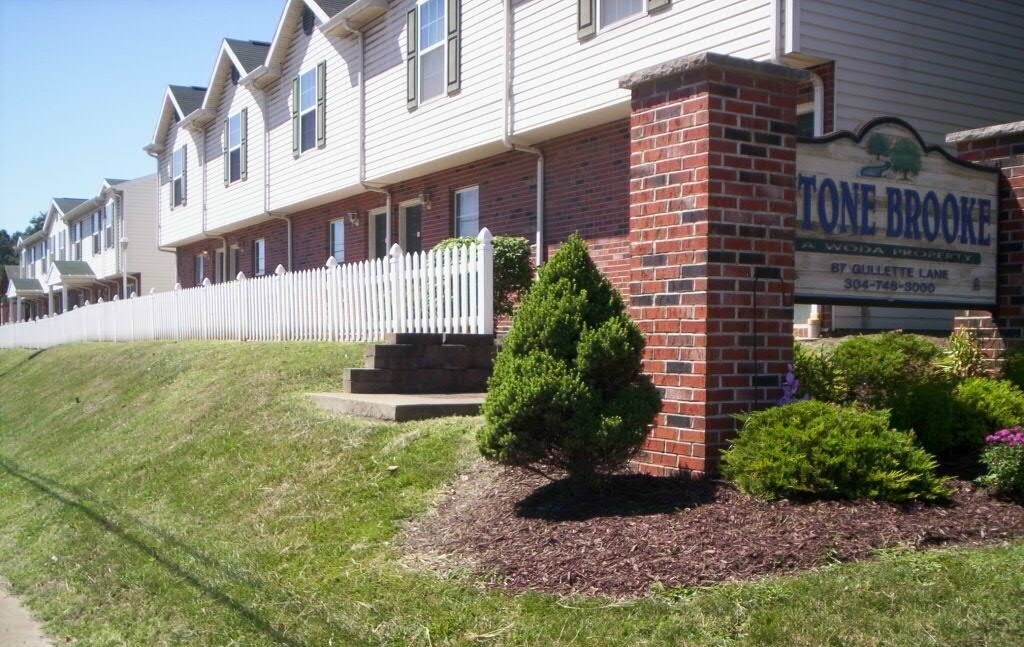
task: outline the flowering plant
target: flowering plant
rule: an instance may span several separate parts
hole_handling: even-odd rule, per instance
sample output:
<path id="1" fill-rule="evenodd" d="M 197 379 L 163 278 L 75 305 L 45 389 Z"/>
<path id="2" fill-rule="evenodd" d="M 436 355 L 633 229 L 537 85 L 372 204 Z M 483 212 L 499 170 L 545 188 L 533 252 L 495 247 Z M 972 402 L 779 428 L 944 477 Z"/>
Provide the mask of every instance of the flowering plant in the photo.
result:
<path id="1" fill-rule="evenodd" d="M 1019 425 L 1011 428 L 1000 430 L 986 437 L 987 446 L 980 457 L 987 468 L 987 473 L 978 479 L 979 483 L 993 489 L 1001 494 L 1016 495 L 1024 495 L 1024 429 Z"/>
<path id="2" fill-rule="evenodd" d="M 777 400 L 776 404 L 782 406 L 796 402 L 810 399 L 809 395 L 799 396 L 800 386 L 800 381 L 795 375 L 793 365 L 789 363 L 787 373 L 782 384 L 783 392 L 782 397 Z"/>
<path id="3" fill-rule="evenodd" d="M 1002 444 L 1010 446 L 1024 446 L 1024 430 L 1020 424 L 1014 427 L 1007 429 L 1002 429 L 984 438 L 988 444 L 993 445 Z"/>

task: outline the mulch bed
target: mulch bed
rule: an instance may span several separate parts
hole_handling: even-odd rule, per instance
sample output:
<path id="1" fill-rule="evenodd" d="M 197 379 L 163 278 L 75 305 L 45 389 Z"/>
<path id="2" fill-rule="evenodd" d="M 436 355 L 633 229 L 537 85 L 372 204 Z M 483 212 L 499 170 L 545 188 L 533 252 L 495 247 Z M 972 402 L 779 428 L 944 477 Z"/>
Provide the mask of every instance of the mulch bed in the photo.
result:
<path id="1" fill-rule="evenodd" d="M 642 595 L 658 582 L 670 587 L 703 585 L 728 580 L 743 580 L 806 569 L 829 563 L 867 557 L 880 548 L 903 546 L 916 548 L 993 543 L 1024 536 L 1024 504 L 998 500 L 968 481 L 952 480 L 957 493 L 947 505 L 899 505 L 869 502 L 761 502 L 720 481 L 695 481 L 630 474 L 617 475 L 605 490 L 582 501 L 572 499 L 562 485 L 528 473 L 501 470 L 479 462 L 457 482 L 436 511 L 410 525 L 401 543 L 407 551 L 436 565 L 469 566 L 493 585 L 518 590 L 538 590 L 557 593 L 595 593 L 616 596 Z"/>

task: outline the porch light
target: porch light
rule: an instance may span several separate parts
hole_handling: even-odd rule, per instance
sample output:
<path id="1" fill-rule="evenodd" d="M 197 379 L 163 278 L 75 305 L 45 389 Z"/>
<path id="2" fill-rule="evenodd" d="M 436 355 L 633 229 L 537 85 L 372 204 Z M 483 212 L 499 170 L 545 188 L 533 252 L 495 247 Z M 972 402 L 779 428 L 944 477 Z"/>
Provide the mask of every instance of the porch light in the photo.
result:
<path id="1" fill-rule="evenodd" d="M 361 219 L 359 211 L 351 211 L 346 214 L 348 223 L 356 227 L 359 227 L 361 223 Z"/>

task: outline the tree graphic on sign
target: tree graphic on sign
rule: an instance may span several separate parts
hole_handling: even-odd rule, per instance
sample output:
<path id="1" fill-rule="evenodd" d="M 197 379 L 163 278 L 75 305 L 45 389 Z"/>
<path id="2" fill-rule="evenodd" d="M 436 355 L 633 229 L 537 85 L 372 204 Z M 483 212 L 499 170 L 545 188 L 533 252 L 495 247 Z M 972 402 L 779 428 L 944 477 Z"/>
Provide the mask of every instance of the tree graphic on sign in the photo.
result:
<path id="1" fill-rule="evenodd" d="M 873 133 L 866 143 L 867 152 L 876 156 L 877 161 L 883 156 L 889 155 L 891 146 L 889 138 L 881 133 Z"/>
<path id="2" fill-rule="evenodd" d="M 911 174 L 915 175 L 919 173 L 921 169 L 921 157 L 920 152 L 917 146 L 913 141 L 904 139 L 898 141 L 893 145 L 889 154 L 892 170 L 902 172 L 904 181 Z"/>

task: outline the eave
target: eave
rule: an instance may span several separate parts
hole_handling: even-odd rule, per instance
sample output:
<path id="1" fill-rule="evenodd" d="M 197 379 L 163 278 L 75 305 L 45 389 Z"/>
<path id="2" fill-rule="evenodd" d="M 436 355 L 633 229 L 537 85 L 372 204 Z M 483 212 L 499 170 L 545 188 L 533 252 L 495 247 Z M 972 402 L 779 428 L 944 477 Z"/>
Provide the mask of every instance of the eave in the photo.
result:
<path id="1" fill-rule="evenodd" d="M 361 31 L 369 24 L 387 12 L 389 4 L 388 0 L 358 0 L 340 11 L 320 26 L 320 31 L 326 34 L 342 35 Z"/>

